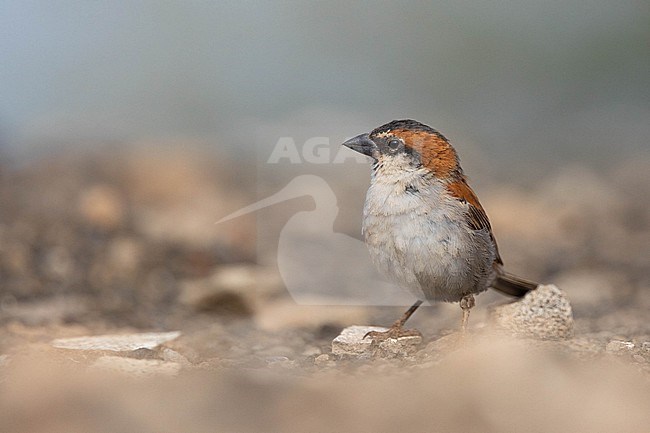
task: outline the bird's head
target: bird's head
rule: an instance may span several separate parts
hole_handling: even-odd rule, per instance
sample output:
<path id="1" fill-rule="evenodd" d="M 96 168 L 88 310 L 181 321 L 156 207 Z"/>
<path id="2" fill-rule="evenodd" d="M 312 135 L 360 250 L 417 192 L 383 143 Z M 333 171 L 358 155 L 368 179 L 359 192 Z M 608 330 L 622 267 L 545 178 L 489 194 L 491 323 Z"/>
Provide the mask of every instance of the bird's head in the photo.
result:
<path id="1" fill-rule="evenodd" d="M 395 120 L 377 128 L 369 133 L 358 135 L 343 143 L 344 146 L 373 158 L 375 162 L 375 168 L 389 166 L 400 169 L 407 170 L 425 169 L 438 178 L 450 178 L 461 173 L 459 162 L 455 149 L 444 136 L 435 129 L 414 120 L 406 120 Z"/>

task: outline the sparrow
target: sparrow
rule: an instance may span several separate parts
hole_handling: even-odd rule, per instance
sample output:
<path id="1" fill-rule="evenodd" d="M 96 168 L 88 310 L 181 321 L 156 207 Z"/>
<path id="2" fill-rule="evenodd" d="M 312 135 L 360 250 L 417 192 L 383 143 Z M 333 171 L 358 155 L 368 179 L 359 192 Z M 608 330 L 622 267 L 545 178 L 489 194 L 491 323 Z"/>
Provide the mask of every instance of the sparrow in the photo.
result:
<path id="1" fill-rule="evenodd" d="M 378 340 L 408 335 L 420 335 L 418 331 L 404 329 L 405 323 L 424 301 L 459 302 L 462 312 L 461 331 L 466 332 L 471 308 L 475 305 L 474 295 L 485 291 L 490 287 L 508 295 L 519 297 L 536 288 L 537 284 L 505 272 L 488 216 L 467 182 L 456 151 L 447 138 L 435 129 L 414 120 L 396 120 L 345 141 L 342 145 L 372 158 L 373 162 L 370 187 L 367 192 L 363 213 L 362 233 L 373 263 L 384 276 L 398 285 L 409 290 L 418 300 L 385 332 L 371 332 L 366 335 Z"/>

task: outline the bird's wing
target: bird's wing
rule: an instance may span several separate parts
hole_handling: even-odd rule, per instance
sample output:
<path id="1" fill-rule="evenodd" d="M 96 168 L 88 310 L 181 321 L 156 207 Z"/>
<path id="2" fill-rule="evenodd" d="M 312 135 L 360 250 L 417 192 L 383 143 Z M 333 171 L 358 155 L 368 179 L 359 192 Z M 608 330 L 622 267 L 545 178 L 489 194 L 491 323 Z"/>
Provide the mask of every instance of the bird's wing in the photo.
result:
<path id="1" fill-rule="evenodd" d="M 487 230 L 495 247 L 496 255 L 495 262 L 502 266 L 503 263 L 499 253 L 497 244 L 492 232 L 491 224 L 487 215 L 474 192 L 469 186 L 463 177 L 447 185 L 448 190 L 452 196 L 468 206 L 468 222 L 471 228 L 476 231 Z"/>

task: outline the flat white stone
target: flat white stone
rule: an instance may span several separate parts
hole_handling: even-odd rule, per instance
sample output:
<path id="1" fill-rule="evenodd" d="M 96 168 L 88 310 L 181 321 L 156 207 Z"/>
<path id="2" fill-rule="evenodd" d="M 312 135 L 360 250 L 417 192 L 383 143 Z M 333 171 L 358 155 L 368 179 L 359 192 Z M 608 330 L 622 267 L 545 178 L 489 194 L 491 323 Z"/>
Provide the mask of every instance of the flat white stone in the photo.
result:
<path id="1" fill-rule="evenodd" d="M 383 332 L 388 330 L 388 328 L 372 326 L 360 326 L 356 325 L 345 328 L 332 342 L 332 354 L 340 356 L 369 357 L 373 356 L 388 357 L 406 356 L 411 355 L 415 352 L 422 341 L 422 337 L 418 336 L 410 336 L 400 337 L 396 339 L 389 339 L 375 343 L 372 338 L 363 338 L 367 333 L 372 331 Z"/>
<path id="2" fill-rule="evenodd" d="M 70 338 L 52 340 L 51 345 L 56 348 L 78 350 L 119 351 L 130 351 L 142 348 L 152 349 L 166 342 L 176 339 L 181 335 L 180 331 L 172 331 L 174 332 L 154 333 L 142 333 L 118 335 L 111 335 L 89 336 Z"/>

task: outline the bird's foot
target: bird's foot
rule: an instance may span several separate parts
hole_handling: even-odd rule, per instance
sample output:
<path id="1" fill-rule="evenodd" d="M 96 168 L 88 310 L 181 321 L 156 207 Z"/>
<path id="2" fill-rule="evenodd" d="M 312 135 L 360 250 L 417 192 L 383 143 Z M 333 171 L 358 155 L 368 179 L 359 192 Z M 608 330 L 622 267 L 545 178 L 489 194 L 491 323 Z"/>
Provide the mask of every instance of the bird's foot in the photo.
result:
<path id="1" fill-rule="evenodd" d="M 462 310 L 462 314 L 461 331 L 464 334 L 468 331 L 468 322 L 471 308 L 475 307 L 475 300 L 473 295 L 469 294 L 462 297 L 460 301 L 460 306 Z"/>
<path id="2" fill-rule="evenodd" d="M 414 329 L 405 329 L 401 326 L 397 326 L 393 325 L 386 331 L 370 331 L 364 335 L 363 340 L 369 337 L 374 341 L 372 342 L 378 343 L 390 339 L 398 339 L 404 337 L 422 337 L 422 334 L 418 330 Z"/>

